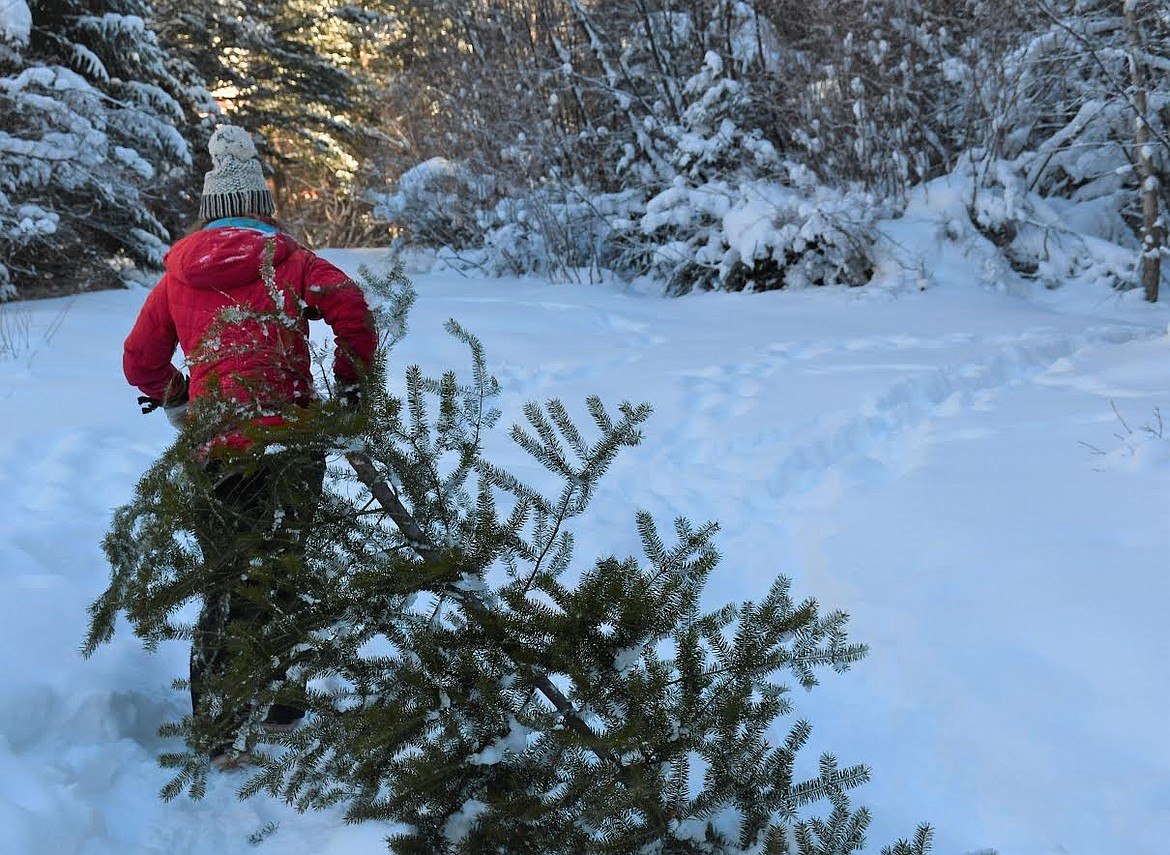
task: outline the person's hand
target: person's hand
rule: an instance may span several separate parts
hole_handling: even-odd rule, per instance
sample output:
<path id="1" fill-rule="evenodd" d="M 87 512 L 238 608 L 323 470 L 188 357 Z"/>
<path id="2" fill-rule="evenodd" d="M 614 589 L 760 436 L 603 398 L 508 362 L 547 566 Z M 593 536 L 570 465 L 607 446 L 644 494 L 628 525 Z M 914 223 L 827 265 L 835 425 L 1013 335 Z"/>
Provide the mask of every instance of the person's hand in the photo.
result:
<path id="1" fill-rule="evenodd" d="M 186 423 L 188 407 L 188 401 L 184 400 L 181 404 L 164 405 L 163 409 L 171 425 L 177 430 L 182 430 Z"/>
<path id="2" fill-rule="evenodd" d="M 142 414 L 147 414 L 161 407 L 172 425 L 178 430 L 182 429 L 186 423 L 186 418 L 189 401 L 189 377 L 180 374 L 180 382 L 164 401 L 146 396 L 139 396 L 137 400 L 142 409 Z"/>
<path id="3" fill-rule="evenodd" d="M 189 378 L 184 375 L 182 378 L 181 387 L 169 395 L 162 405 L 165 413 L 172 426 L 177 430 L 182 430 L 186 423 L 189 403 Z"/>

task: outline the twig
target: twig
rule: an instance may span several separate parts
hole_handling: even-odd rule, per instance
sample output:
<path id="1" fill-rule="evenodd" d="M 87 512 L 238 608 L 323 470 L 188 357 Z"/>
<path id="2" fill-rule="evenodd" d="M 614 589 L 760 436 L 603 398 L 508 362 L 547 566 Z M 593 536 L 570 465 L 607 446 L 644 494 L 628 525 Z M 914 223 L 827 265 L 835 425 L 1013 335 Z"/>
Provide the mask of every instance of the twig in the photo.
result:
<path id="1" fill-rule="evenodd" d="M 1133 432 L 1119 411 L 1115 402 L 1111 399 L 1110 404 L 1113 411 L 1125 430 L 1127 435 L 1132 435 Z M 1124 438 L 1123 436 L 1118 438 Z"/>
<path id="2" fill-rule="evenodd" d="M 1156 407 L 1154 409 L 1155 425 L 1146 425 L 1142 428 L 1152 436 L 1161 440 L 1164 436 L 1164 423 L 1160 408 Z"/>

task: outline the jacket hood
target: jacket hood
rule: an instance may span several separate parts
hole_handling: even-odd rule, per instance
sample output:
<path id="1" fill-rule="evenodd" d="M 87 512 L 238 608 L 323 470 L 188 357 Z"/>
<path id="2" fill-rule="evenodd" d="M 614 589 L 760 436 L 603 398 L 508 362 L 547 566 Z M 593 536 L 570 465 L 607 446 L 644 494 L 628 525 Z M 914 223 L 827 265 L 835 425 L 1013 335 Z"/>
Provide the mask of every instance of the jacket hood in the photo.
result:
<path id="1" fill-rule="evenodd" d="M 169 275 L 194 288 L 227 290 L 261 280 L 265 240 L 275 240 L 274 264 L 278 264 L 296 248 L 295 241 L 283 233 L 266 233 L 253 228 L 228 226 L 204 229 L 180 240 L 170 250 L 163 261 Z"/>

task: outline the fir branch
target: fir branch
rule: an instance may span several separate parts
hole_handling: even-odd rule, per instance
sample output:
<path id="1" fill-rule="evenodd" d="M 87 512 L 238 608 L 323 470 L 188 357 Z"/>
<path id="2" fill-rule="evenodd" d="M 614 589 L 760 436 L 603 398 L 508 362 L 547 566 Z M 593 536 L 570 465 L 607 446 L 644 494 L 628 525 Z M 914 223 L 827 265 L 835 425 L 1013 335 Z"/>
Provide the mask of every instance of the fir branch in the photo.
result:
<path id="1" fill-rule="evenodd" d="M 516 661 L 517 669 L 527 682 L 538 690 L 556 710 L 566 725 L 581 738 L 583 744 L 601 761 L 618 772 L 619 778 L 635 791 L 639 786 L 641 774 L 638 768 L 624 765 L 609 747 L 607 743 L 584 719 L 569 698 L 555 685 L 547 674 L 524 661 Z M 354 452 L 346 456 L 359 477 L 383 505 L 387 512 L 408 537 L 424 561 L 434 560 L 442 553 L 429 542 L 407 509 L 402 505 L 397 496 L 378 472 L 372 461 L 363 454 Z M 474 592 L 450 591 L 480 623 L 483 629 L 509 653 L 514 649 L 502 631 L 496 629 L 497 624 L 489 607 Z M 666 817 L 656 807 L 647 805 L 647 811 L 657 827 L 666 828 Z"/>

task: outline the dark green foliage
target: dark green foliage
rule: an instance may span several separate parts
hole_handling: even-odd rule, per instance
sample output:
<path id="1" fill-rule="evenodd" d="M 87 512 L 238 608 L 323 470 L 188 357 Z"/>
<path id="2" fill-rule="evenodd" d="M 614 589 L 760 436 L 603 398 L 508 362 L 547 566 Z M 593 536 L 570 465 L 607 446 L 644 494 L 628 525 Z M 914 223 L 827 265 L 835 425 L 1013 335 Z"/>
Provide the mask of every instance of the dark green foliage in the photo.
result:
<path id="1" fill-rule="evenodd" d="M 318 245 L 369 245 L 386 238 L 385 230 L 370 232 L 357 178 L 367 171 L 366 161 L 387 137 L 375 127 L 381 121 L 379 97 L 391 85 L 386 76 L 386 31 L 397 23 L 383 0 L 326 3 L 319 0 L 269 0 L 259 3 L 236 0 L 154 0 L 155 20 L 163 43 L 172 54 L 185 60 L 214 93 L 222 114 L 215 119 L 245 127 L 255 135 L 265 167 L 271 170 L 280 220 L 302 239 Z M 204 140 L 194 151 L 200 173 L 210 168 Z"/>
<path id="2" fill-rule="evenodd" d="M 247 632 L 230 673 L 213 687 L 227 705 L 256 711 L 239 733 L 259 762 L 240 795 L 269 792 L 304 810 L 344 804 L 347 820 L 388 822 L 395 853 L 731 853 L 848 853 L 860 848 L 870 814 L 850 807 L 846 793 L 869 777 L 864 766 L 841 767 L 828 755 L 812 779 L 797 780 L 793 763 L 812 729 L 798 720 L 778 745 L 769 741 L 777 720 L 792 711 L 785 677 L 811 689 L 824 666 L 843 671 L 866 651 L 845 639 L 846 615 L 792 599 L 788 580 L 780 576 L 762 600 L 703 611 L 702 588 L 720 559 L 712 542 L 717 526 L 677 520 L 668 539 L 648 514 L 637 514 L 643 557 L 604 556 L 584 568 L 574 562 L 573 519 L 586 511 L 601 478 L 621 450 L 638 444 L 650 406 L 623 404 L 613 412 L 595 397 L 588 400 L 589 429 L 578 426 L 560 400 L 528 405 L 510 437 L 561 483 L 552 495 L 537 490 L 482 456 L 482 435 L 500 416 L 492 402 L 498 391 L 477 338 L 452 320 L 446 328 L 471 351 L 471 379 L 408 368 L 403 398 L 386 393 L 380 362 L 367 380 L 360 417 L 327 403 L 243 455 L 256 459 L 313 448 L 334 460 L 302 561 L 279 566 L 260 554 L 254 568 L 263 584 L 290 573 L 302 599 L 296 612 Z M 190 626 L 174 616 L 203 591 L 210 568 L 194 544 L 197 511 L 208 489 L 189 450 L 207 437 L 195 427 L 143 477 L 133 502 L 118 511 L 104 546 L 113 567 L 111 587 L 94 606 L 86 653 L 111 636 L 115 614 L 124 612 L 148 647 L 190 634 Z M 188 748 L 162 758 L 178 774 L 162 795 L 203 794 L 211 739 L 199 717 L 168 727 Z M 311 714 L 305 725 L 277 738 L 255 725 L 264 709 L 306 686 Z M 409 290 L 382 278 L 403 333 Z M 930 833 L 923 829 L 914 844 L 898 843 L 893 855 L 924 852 Z M 275 658 L 286 678 L 268 685 L 250 675 L 269 673 Z"/>
<path id="3" fill-rule="evenodd" d="M 257 4 L 234 0 L 153 0 L 164 44 L 177 55 L 183 56 L 216 93 L 221 106 L 232 121 L 267 137 L 277 128 L 290 129 L 304 138 L 301 153 L 323 150 L 320 138 L 315 148 L 310 138 L 347 130 L 344 115 L 352 106 L 349 97 L 354 84 L 343 65 L 351 63 L 345 18 L 335 18 L 336 4 L 290 0 Z"/>

